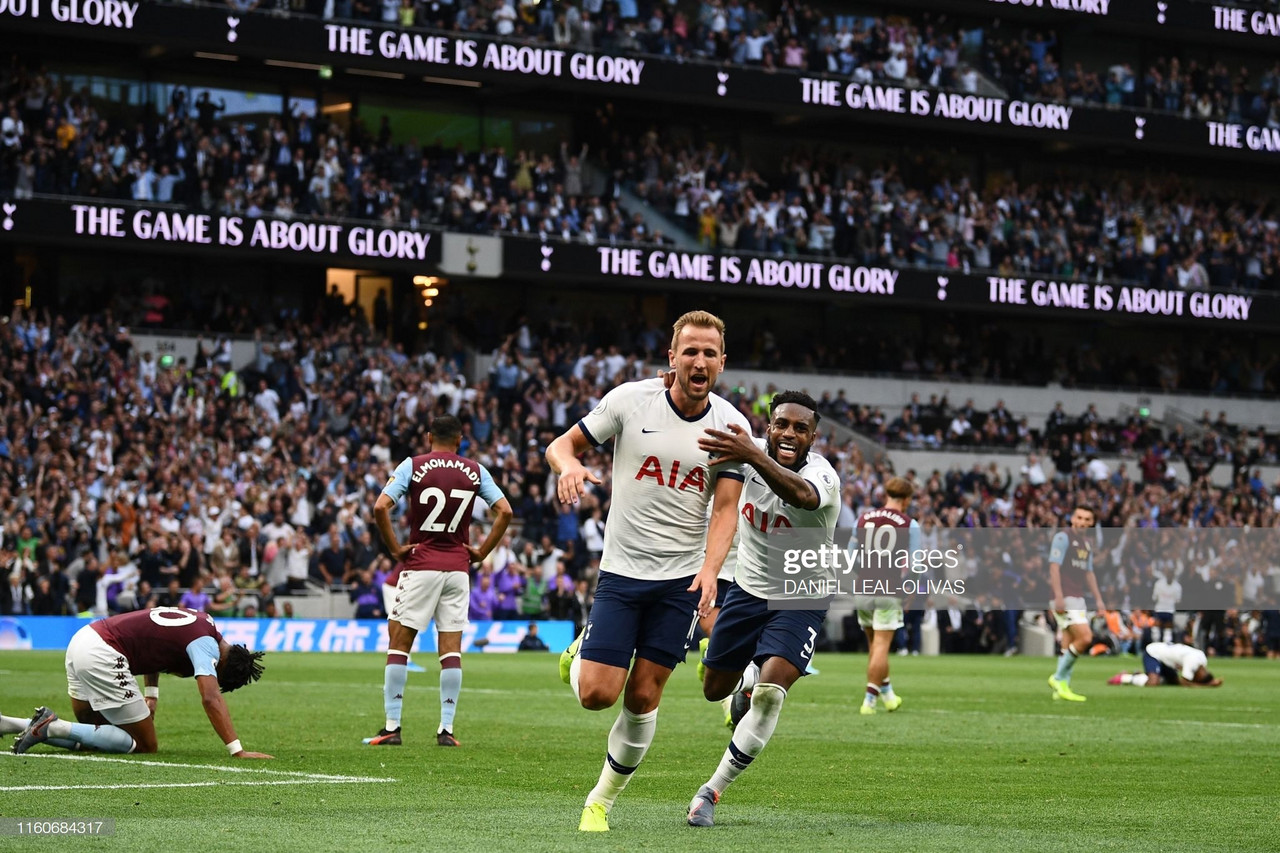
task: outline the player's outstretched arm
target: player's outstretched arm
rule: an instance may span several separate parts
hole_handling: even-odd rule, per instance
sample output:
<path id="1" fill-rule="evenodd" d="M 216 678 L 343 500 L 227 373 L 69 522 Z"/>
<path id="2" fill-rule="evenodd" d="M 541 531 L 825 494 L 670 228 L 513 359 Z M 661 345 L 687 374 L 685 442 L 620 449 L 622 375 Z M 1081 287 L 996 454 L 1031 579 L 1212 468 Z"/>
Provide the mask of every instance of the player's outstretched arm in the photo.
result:
<path id="1" fill-rule="evenodd" d="M 808 511 L 816 510 L 821 505 L 821 499 L 815 488 L 796 472 L 781 466 L 753 441 L 752 436 L 737 423 L 727 424 L 729 432 L 707 429 L 699 440 L 699 448 L 712 454 L 715 464 L 728 463 L 743 463 L 751 465 L 759 474 L 772 491 L 789 504 Z"/>
<path id="2" fill-rule="evenodd" d="M 562 503 L 577 503 L 586 490 L 586 482 L 601 484 L 599 477 L 582 465 L 578 457 L 589 450 L 592 445 L 580 426 L 576 424 L 548 445 L 545 457 L 552 471 L 558 475 L 557 488 L 557 496 Z"/>
<path id="3" fill-rule="evenodd" d="M 395 502 L 391 497 L 384 493 L 379 495 L 375 503 L 374 512 L 376 525 L 382 540 L 393 560 L 400 562 L 413 551 L 414 545 L 407 545 L 401 546 L 398 542 L 391 518 L 391 510 Z"/>
<path id="4" fill-rule="evenodd" d="M 200 693 L 203 707 L 214 729 L 229 749 L 234 746 L 237 750 L 231 753 L 233 757 L 248 759 L 271 759 L 271 755 L 246 751 L 241 746 L 230 717 L 229 711 L 221 694 L 217 676 L 195 676 Z"/>

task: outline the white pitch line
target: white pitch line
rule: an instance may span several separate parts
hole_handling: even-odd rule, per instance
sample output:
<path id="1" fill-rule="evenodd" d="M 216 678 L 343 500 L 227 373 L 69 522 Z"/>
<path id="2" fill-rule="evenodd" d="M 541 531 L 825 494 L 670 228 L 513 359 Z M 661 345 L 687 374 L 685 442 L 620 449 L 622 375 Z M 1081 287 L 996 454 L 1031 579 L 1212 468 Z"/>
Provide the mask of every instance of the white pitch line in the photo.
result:
<path id="1" fill-rule="evenodd" d="M 309 773 L 302 771 L 282 771 L 263 768 L 232 766 L 196 764 L 90 755 L 51 753 L 28 753 L 22 756 L 12 756 L 12 753 L 5 752 L 0 755 L 18 758 L 59 759 L 64 760 L 121 763 L 136 766 L 144 766 L 203 770 L 230 773 L 244 773 L 285 776 L 321 782 L 350 783 L 368 783 L 393 782 L 398 780 L 376 777 L 364 777 Z"/>
<path id="2" fill-rule="evenodd" d="M 319 784 L 350 784 L 364 782 L 393 782 L 398 781 L 393 779 L 361 779 L 353 777 L 349 779 L 301 779 L 246 781 L 214 781 L 179 783 L 155 783 L 104 785 L 41 785 L 0 787 L 0 791 L 9 792 L 34 791 L 109 790 L 130 789 L 153 789 L 246 786 L 273 786 Z"/>

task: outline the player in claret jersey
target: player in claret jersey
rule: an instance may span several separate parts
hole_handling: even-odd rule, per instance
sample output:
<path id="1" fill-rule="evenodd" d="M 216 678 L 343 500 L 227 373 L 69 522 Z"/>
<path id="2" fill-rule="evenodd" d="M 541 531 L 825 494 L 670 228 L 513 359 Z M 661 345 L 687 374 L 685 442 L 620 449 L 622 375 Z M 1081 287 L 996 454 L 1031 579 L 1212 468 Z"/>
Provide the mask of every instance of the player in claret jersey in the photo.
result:
<path id="1" fill-rule="evenodd" d="M 884 507 L 867 511 L 857 520 L 854 541 L 861 544 L 863 555 L 882 554 L 889 555 L 888 573 L 873 567 L 872 573 L 892 583 L 901 581 L 900 563 L 892 556 L 906 545 L 908 559 L 920 549 L 921 536 L 918 522 L 905 515 L 915 490 L 912 483 L 903 477 L 893 477 L 885 483 L 886 500 Z M 868 640 L 867 686 L 860 712 L 864 715 L 876 714 L 878 700 L 890 712 L 897 711 L 903 700 L 894 693 L 890 677 L 889 652 L 893 637 L 904 624 L 904 615 L 900 598 L 888 597 L 874 600 L 872 608 L 858 609 L 858 618 Z"/>
<path id="2" fill-rule="evenodd" d="M 825 458 L 809 451 L 817 435 L 817 403 L 806 394 L 786 390 L 772 398 L 766 439 L 757 441 L 734 423 L 727 431 L 709 429 L 701 446 L 723 460 L 743 463 L 750 467 L 741 496 L 738 524 L 739 543 L 735 577 L 724 600 L 705 658 L 704 696 L 711 701 L 750 690 L 750 706 L 738 723 L 717 769 L 692 799 L 687 816 L 689 826 L 713 826 L 715 807 L 727 787 L 754 761 L 772 736 L 789 689 L 806 671 L 825 618 L 825 609 L 771 609 L 769 598 L 774 586 L 769 569 L 771 554 L 788 547 L 778 543 L 781 531 L 809 528 L 819 531 L 812 544 L 830 545 L 841 506 L 839 478 Z"/>
<path id="3" fill-rule="evenodd" d="M 13 752 L 21 755 L 40 742 L 71 750 L 92 749 L 109 753 L 155 753 L 157 748 L 154 714 L 158 697 L 158 677 L 162 673 L 195 678 L 208 719 L 232 756 L 239 758 L 271 758 L 271 756 L 243 750 L 222 695 L 261 677 L 263 652 L 249 652 L 244 646 L 227 644 L 207 614 L 184 608 L 164 607 L 121 614 L 83 626 L 73 637 L 65 654 L 68 689 L 77 723 L 66 722 L 45 706 L 39 709 L 13 745 Z M 140 694 L 135 672 L 144 676 L 145 690 Z M 10 730 L 14 719 L 0 717 L 0 723 Z"/>
<path id="4" fill-rule="evenodd" d="M 459 746 L 452 729 L 462 682 L 461 639 L 469 611 L 469 563 L 482 561 L 502 539 L 514 512 L 484 465 L 456 454 L 461 442 L 461 423 L 453 416 L 439 416 L 432 420 L 429 432 L 430 452 L 405 459 L 397 468 L 375 504 L 374 513 L 379 532 L 392 558 L 402 564 L 389 618 L 388 654 L 384 671 L 385 726 L 376 736 L 363 740 L 366 744 L 382 746 L 401 745 L 401 716 L 409 656 L 415 638 L 434 618 L 438 635 L 441 717 L 436 743 L 441 746 Z M 468 544 L 473 504 L 478 496 L 498 515 L 493 526 L 479 549 Z M 391 509 L 405 496 L 409 497 L 407 514 L 411 532 L 408 544 L 400 545 L 391 521 Z"/>
<path id="5" fill-rule="evenodd" d="M 1086 653 L 1092 644 L 1092 635 L 1084 596 L 1087 586 L 1097 610 L 1105 609 L 1093 570 L 1091 532 L 1096 520 L 1095 512 L 1088 506 L 1078 506 L 1073 510 L 1069 529 L 1057 532 L 1052 540 L 1049 561 L 1051 590 L 1053 594 L 1053 608 L 1062 637 L 1062 652 L 1056 672 L 1047 679 L 1055 698 L 1083 702 L 1087 698 L 1072 691 L 1069 682 L 1077 657 Z"/>
<path id="6" fill-rule="evenodd" d="M 594 604 L 584 630 L 561 658 L 561 674 L 585 708 L 599 711 L 613 706 L 625 689 L 623 708 L 609 734 L 606 760 L 597 784 L 587 796 L 579 827 L 582 831 L 608 831 L 607 814 L 653 741 L 660 696 L 675 666 L 684 659 L 700 614 L 708 614 L 717 594 L 717 576 L 734 535 L 743 477 L 738 463 L 718 463 L 698 444 L 706 429 L 726 430 L 731 423 L 749 432 L 748 420 L 727 401 L 711 391 L 725 363 L 723 322 L 705 311 L 685 313 L 674 325 L 668 363 L 677 376 L 669 391 L 659 378 L 626 383 L 610 391 L 594 410 L 550 445 L 545 456 L 558 477 L 557 494 L 563 503 L 578 502 L 588 482 L 601 483 L 577 458 L 594 446 L 615 437 L 612 499 Z M 713 509 L 709 526 L 705 510 L 710 500 Z"/>

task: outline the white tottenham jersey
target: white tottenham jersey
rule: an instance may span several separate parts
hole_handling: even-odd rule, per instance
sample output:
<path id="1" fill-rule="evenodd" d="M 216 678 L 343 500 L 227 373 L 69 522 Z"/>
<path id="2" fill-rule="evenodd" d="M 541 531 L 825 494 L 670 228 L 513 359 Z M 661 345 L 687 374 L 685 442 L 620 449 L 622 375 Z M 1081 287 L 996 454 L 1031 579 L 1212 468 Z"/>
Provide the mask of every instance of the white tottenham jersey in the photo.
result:
<path id="1" fill-rule="evenodd" d="M 1182 589 L 1179 581 L 1170 582 L 1161 577 L 1153 586 L 1154 609 L 1158 612 L 1169 612 L 1174 611 L 1182 595 Z"/>
<path id="2" fill-rule="evenodd" d="M 706 548 L 707 511 L 718 475 L 743 479 L 740 464 L 714 465 L 708 454 L 697 446 L 707 428 L 728 432 L 729 423 L 736 423 L 749 433 L 750 422 L 724 398 L 711 393 L 704 413 L 690 419 L 677 411 L 661 378 L 628 382 L 608 392 L 597 407 L 577 424 L 594 445 L 615 437 L 611 510 L 606 527 L 600 570 L 643 580 L 672 580 L 696 574 L 702 566 Z"/>
<path id="3" fill-rule="evenodd" d="M 1193 680 L 1197 669 L 1202 666 L 1207 666 L 1207 658 L 1204 652 L 1188 645 L 1177 643 L 1156 642 L 1146 645 L 1145 651 L 1162 664 L 1179 671 L 1180 675 L 1187 680 Z"/>
<path id="4" fill-rule="evenodd" d="M 765 482 L 759 473 L 750 468 L 747 472 L 742 496 L 739 502 L 740 513 L 738 523 L 739 546 L 734 580 L 744 591 L 761 598 L 768 598 L 770 588 L 776 589 L 777 583 L 769 583 L 769 536 L 781 527 L 800 528 L 825 528 L 824 544 L 833 542 L 834 531 L 841 507 L 841 490 L 838 476 L 828 461 L 820 455 L 810 452 L 798 473 L 814 487 L 820 499 L 818 508 L 811 511 L 788 505 Z M 755 439 L 758 446 L 765 448 L 764 439 Z"/>

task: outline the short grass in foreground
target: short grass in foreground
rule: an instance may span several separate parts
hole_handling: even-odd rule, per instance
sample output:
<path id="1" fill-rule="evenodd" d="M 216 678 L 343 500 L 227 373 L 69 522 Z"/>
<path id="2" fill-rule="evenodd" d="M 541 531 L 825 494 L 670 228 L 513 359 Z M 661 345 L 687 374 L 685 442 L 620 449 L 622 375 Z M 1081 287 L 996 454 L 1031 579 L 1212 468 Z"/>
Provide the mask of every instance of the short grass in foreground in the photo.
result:
<path id="1" fill-rule="evenodd" d="M 433 741 L 438 712 L 435 672 L 410 675 L 402 748 L 362 746 L 382 725 L 380 655 L 268 655 L 265 680 L 227 697 L 245 747 L 277 755 L 272 763 L 228 760 L 201 710 L 193 683 L 164 677 L 158 719 L 161 754 L 109 762 L 37 757 L 67 753 L 39 746 L 30 757 L 0 755 L 0 789 L 44 785 L 51 790 L 0 790 L 0 816 L 117 819 L 115 838 L 71 843 L 161 849 L 182 838 L 218 851 L 439 849 L 448 851 L 696 849 L 827 850 L 1123 850 L 1280 850 L 1275 793 L 1280 782 L 1280 665 L 1263 661 L 1214 662 L 1227 685 L 1219 690 L 1112 688 L 1104 680 L 1134 659 L 1093 659 L 1080 662 L 1072 685 L 1090 699 L 1081 704 L 1052 701 L 1045 680 L 1053 665 L 1049 659 L 966 657 L 892 659 L 895 688 L 907 701 L 899 713 L 859 716 L 866 657 L 819 654 L 820 673 L 793 689 L 770 747 L 723 798 L 712 830 L 684 826 L 686 803 L 714 769 L 728 739 L 717 708 L 701 699 L 690 665 L 678 668 L 661 709 L 655 745 L 612 813 L 610 835 L 585 837 L 575 831 L 585 795 L 596 780 L 614 713 L 582 711 L 557 679 L 555 656 L 468 656 L 457 727 L 462 749 L 441 749 Z M 39 703 L 69 714 L 60 653 L 0 653 L 0 712 L 25 716 Z M 0 849 L 31 849 L 49 842 L 4 837 Z M 317 779 L 316 775 L 396 780 L 375 782 Z M 153 767 L 142 760 L 210 767 Z"/>

